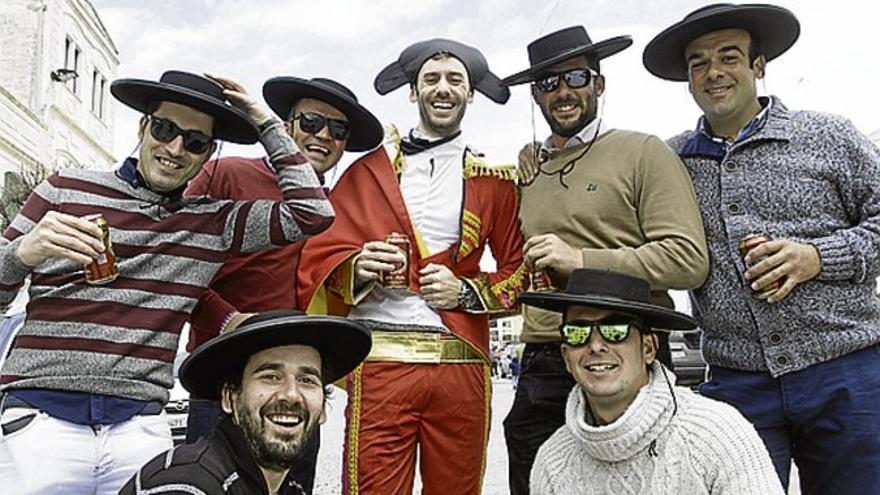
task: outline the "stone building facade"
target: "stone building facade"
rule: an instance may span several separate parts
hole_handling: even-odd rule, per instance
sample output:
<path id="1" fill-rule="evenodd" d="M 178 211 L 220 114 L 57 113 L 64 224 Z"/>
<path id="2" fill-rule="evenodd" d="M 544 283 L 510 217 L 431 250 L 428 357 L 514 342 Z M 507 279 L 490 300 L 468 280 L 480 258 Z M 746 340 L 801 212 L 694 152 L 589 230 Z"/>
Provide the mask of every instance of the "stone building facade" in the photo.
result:
<path id="1" fill-rule="evenodd" d="M 112 153 L 113 137 L 113 116 L 109 86 L 115 76 L 119 61 L 118 52 L 91 2 L 87 0 L 0 0 L 0 127 L 0 179 L 3 183 L 3 207 L 14 203 L 15 196 L 46 172 L 64 167 L 110 168 L 116 163 Z M 4 207 L 0 223 L 13 213 Z"/>

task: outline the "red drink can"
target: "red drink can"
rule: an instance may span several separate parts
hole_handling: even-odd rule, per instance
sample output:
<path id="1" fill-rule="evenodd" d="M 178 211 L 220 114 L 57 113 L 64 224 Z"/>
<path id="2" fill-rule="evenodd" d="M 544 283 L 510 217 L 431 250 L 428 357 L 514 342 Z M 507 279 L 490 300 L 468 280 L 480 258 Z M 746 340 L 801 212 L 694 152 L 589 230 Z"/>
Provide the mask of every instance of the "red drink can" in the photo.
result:
<path id="1" fill-rule="evenodd" d="M 763 233 L 754 233 L 748 235 L 740 240 L 738 244 L 738 248 L 740 255 L 743 259 L 744 264 L 749 268 L 754 265 L 767 258 L 766 256 L 760 258 L 750 263 L 745 263 L 745 256 L 749 251 L 762 244 L 771 240 L 769 236 Z M 778 279 L 776 281 L 755 292 L 755 297 L 762 300 L 766 299 L 776 292 L 782 286 L 782 281 Z"/>
<path id="2" fill-rule="evenodd" d="M 549 291 L 554 289 L 551 279 L 545 270 L 534 270 L 529 272 L 530 289 L 533 291 Z"/>
<path id="3" fill-rule="evenodd" d="M 411 244 L 408 238 L 404 234 L 398 233 L 393 233 L 385 238 L 385 242 L 398 248 L 403 252 L 405 260 L 403 264 L 395 270 L 387 272 L 382 272 L 381 282 L 383 286 L 390 289 L 407 290 L 410 285 L 410 271 L 409 269 L 411 257 Z"/>
<path id="4" fill-rule="evenodd" d="M 95 223 L 102 231 L 105 250 L 95 259 L 91 263 L 84 265 L 85 281 L 90 284 L 96 285 L 109 283 L 117 278 L 118 274 L 115 255 L 112 249 L 109 227 L 106 220 L 101 213 L 84 216 L 83 219 Z"/>

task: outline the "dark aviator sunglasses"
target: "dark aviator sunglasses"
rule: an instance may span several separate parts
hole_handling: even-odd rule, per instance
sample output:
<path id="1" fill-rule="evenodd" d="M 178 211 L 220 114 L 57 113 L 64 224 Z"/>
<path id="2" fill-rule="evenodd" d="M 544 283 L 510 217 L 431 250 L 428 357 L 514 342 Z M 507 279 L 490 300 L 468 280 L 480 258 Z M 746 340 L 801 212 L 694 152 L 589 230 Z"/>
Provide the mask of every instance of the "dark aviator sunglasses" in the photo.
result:
<path id="1" fill-rule="evenodd" d="M 564 79 L 566 84 L 569 88 L 576 89 L 588 86 L 594 78 L 600 75 L 592 69 L 584 68 L 582 69 L 573 69 L 560 73 L 551 75 L 538 79 L 534 82 L 534 86 L 544 93 L 550 93 L 557 90 L 560 83 L 560 79 Z"/>
<path id="2" fill-rule="evenodd" d="M 148 115 L 149 125 L 151 136 L 158 141 L 165 143 L 169 143 L 175 139 L 179 135 L 183 137 L 183 143 L 184 147 L 188 152 L 196 154 L 202 154 L 208 151 L 213 141 L 213 138 L 200 131 L 192 130 L 184 130 L 172 121 L 152 115 Z"/>

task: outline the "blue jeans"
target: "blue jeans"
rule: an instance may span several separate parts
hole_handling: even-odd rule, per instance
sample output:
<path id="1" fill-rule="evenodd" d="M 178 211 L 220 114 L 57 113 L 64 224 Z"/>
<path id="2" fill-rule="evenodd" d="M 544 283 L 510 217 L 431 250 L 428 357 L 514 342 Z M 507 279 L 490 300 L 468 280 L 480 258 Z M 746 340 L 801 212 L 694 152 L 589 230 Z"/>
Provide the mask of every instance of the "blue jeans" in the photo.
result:
<path id="1" fill-rule="evenodd" d="M 186 443 L 193 443 L 202 437 L 211 433 L 221 417 L 222 410 L 218 401 L 191 398 L 189 404 L 186 439 Z M 313 490 L 318 454 L 320 447 L 320 428 L 316 428 L 312 437 L 308 439 L 302 455 L 288 473 L 287 478 L 295 480 L 303 489 L 306 494 L 311 494 Z"/>
<path id="2" fill-rule="evenodd" d="M 798 465 L 802 495 L 844 495 L 875 495 L 880 493 L 880 346 L 876 346 L 775 378 L 766 373 L 742 371 L 712 366 L 709 372 L 709 380 L 700 386 L 700 394 L 732 404 L 753 424 L 767 447 L 783 485 L 787 490 L 791 459 Z"/>

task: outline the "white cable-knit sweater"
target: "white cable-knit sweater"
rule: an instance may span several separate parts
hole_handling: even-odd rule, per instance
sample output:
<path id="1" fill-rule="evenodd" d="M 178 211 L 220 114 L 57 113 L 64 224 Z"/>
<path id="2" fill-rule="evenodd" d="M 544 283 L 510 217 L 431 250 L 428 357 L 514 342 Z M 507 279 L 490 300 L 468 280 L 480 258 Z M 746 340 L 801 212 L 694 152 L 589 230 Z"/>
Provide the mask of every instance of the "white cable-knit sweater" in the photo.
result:
<path id="1" fill-rule="evenodd" d="M 532 471 L 530 484 L 532 495 L 553 494 L 565 495 L 590 494 L 625 495 L 629 494 L 676 495 L 722 494 L 729 495 L 785 495 L 767 451 L 751 424 L 732 406 L 700 396 L 686 388 L 674 386 L 675 376 L 656 361 L 652 366 L 651 382 L 642 388 L 634 401 L 620 418 L 608 425 L 594 426 L 588 423 L 589 409 L 579 386 L 575 386 L 569 397 L 566 410 L 566 424 L 554 433 L 539 449 Z M 676 411 L 672 394 L 674 388 Z"/>

